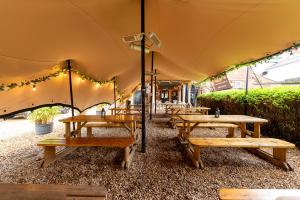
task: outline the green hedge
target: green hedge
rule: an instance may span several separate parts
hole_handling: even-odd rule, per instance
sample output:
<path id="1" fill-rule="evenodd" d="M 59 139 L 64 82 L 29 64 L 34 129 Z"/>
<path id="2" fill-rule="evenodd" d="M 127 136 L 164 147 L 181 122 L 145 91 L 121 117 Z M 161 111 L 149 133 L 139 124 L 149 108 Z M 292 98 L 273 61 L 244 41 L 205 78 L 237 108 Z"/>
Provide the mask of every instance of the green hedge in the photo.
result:
<path id="1" fill-rule="evenodd" d="M 198 104 L 212 108 L 211 112 L 213 113 L 217 107 L 221 109 L 221 114 L 243 114 L 245 104 L 247 104 L 249 115 L 265 118 L 269 120 L 268 124 L 263 125 L 262 130 L 263 134 L 273 137 L 282 138 L 297 144 L 300 145 L 300 87 L 293 86 L 285 87 L 279 87 L 259 89 L 253 89 L 249 90 L 247 97 L 244 90 L 232 90 L 208 93 L 198 97 Z"/>

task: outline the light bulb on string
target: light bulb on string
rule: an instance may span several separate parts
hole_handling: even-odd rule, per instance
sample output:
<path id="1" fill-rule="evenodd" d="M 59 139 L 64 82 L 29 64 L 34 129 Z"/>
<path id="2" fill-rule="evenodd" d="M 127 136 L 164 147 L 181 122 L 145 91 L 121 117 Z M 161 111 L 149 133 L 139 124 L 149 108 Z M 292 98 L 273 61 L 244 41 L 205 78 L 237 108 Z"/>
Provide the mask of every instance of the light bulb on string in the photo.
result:
<path id="1" fill-rule="evenodd" d="M 33 91 L 36 91 L 36 85 L 33 85 L 32 88 Z"/>

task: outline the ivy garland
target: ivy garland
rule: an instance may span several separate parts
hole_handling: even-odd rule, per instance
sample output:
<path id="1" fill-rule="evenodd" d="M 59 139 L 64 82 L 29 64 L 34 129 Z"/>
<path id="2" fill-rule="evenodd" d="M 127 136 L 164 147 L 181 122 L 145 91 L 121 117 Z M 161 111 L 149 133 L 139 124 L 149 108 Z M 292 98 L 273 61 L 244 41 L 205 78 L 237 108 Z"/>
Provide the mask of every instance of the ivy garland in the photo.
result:
<path id="1" fill-rule="evenodd" d="M 45 76 L 40 77 L 35 79 L 22 81 L 21 82 L 5 84 L 0 84 L 0 92 L 3 91 L 7 91 L 18 87 L 22 87 L 30 85 L 32 85 L 33 88 L 35 88 L 37 84 L 38 84 L 59 76 L 62 74 L 67 74 L 69 68 L 65 67 L 53 73 L 51 73 Z M 106 84 L 112 83 L 116 80 L 118 80 L 114 76 L 111 80 L 107 80 L 99 81 L 75 69 L 71 69 L 72 72 L 77 75 L 83 80 L 87 80 L 95 84 L 97 84 L 100 86 L 102 86 Z M 117 81 L 116 83 L 116 90 L 118 94 L 121 94 L 117 86 L 118 86 Z"/>
<path id="2" fill-rule="evenodd" d="M 293 45 L 285 49 L 269 55 L 270 54 L 266 54 L 268 55 L 259 59 L 243 62 L 239 64 L 230 66 L 224 71 L 220 73 L 207 78 L 202 81 L 199 82 L 195 85 L 200 85 L 200 84 L 205 82 L 210 81 L 224 77 L 228 72 L 238 69 L 242 67 L 249 66 L 254 66 L 257 64 L 267 63 L 275 57 L 285 52 L 290 52 L 291 54 L 293 50 L 298 48 L 300 47 L 300 43 L 294 43 Z"/>

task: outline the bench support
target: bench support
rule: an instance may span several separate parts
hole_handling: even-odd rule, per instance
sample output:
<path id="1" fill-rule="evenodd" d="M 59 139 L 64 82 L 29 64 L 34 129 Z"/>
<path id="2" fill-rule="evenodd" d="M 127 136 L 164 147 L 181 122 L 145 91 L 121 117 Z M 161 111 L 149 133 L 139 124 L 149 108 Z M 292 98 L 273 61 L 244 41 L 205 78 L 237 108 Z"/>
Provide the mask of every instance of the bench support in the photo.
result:
<path id="1" fill-rule="evenodd" d="M 228 135 L 226 135 L 226 138 L 233 138 L 235 134 L 235 128 L 228 128 Z"/>
<path id="2" fill-rule="evenodd" d="M 274 165 L 279 167 L 285 170 L 286 171 L 293 171 L 293 169 L 286 161 L 286 159 L 287 149 L 283 148 L 273 148 L 273 155 L 260 149 L 254 149 L 246 148 L 247 151 L 273 164 Z"/>
<path id="3" fill-rule="evenodd" d="M 76 147 L 67 147 L 64 149 L 58 152 L 56 152 L 56 148 L 53 146 L 44 146 L 44 158 L 41 164 L 41 167 L 46 167 L 50 165 L 52 163 L 69 154 L 75 150 L 76 150 Z"/>
<path id="4" fill-rule="evenodd" d="M 137 145 L 133 144 L 134 145 L 129 146 L 124 149 L 124 159 L 121 164 L 123 166 L 121 167 L 125 169 L 129 169 L 129 168 L 132 162 L 135 152 Z"/>

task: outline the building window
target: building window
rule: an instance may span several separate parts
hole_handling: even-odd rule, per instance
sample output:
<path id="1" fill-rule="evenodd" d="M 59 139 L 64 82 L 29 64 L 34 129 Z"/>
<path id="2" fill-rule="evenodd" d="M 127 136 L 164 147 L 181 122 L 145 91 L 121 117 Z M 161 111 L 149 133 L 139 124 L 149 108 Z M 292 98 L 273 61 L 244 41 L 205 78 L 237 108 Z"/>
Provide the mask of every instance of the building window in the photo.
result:
<path id="1" fill-rule="evenodd" d="M 244 87 L 244 82 L 242 81 L 234 81 L 234 88 L 237 89 L 243 89 Z"/>

